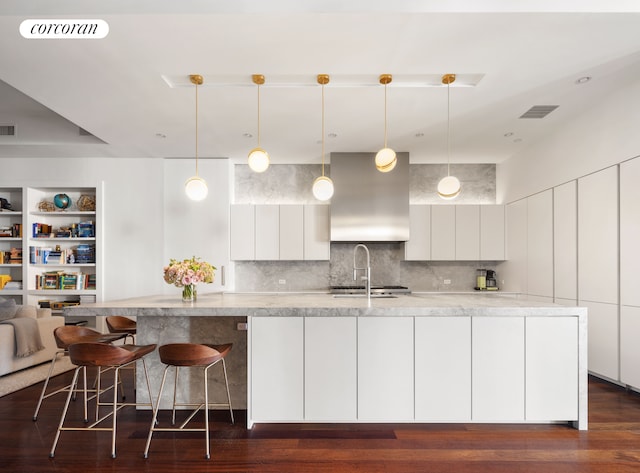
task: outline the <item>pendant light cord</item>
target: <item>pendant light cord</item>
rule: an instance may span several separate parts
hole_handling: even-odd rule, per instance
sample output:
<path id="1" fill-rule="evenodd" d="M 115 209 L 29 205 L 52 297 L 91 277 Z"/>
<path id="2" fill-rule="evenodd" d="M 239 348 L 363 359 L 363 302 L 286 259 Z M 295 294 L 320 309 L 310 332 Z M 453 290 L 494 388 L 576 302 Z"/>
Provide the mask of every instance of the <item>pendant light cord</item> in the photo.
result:
<path id="1" fill-rule="evenodd" d="M 198 176 L 198 85 L 196 82 L 195 89 L 195 97 L 196 101 L 195 108 L 195 149 L 196 169 L 196 176 Z"/>
<path id="2" fill-rule="evenodd" d="M 448 157 L 447 164 L 447 175 L 450 176 L 450 81 L 448 81 L 447 86 L 447 159 Z"/>
<path id="3" fill-rule="evenodd" d="M 321 112 L 322 122 L 321 126 L 322 138 L 321 142 L 322 144 L 322 175 L 324 178 L 325 172 L 325 108 L 324 89 L 325 85 L 321 83 L 322 91 L 322 105 Z"/>
<path id="4" fill-rule="evenodd" d="M 260 128 L 260 84 L 257 84 L 257 134 L 258 148 L 260 148 L 261 131 Z"/>
<path id="5" fill-rule="evenodd" d="M 384 148 L 387 148 L 387 83 L 385 83 L 384 86 Z"/>

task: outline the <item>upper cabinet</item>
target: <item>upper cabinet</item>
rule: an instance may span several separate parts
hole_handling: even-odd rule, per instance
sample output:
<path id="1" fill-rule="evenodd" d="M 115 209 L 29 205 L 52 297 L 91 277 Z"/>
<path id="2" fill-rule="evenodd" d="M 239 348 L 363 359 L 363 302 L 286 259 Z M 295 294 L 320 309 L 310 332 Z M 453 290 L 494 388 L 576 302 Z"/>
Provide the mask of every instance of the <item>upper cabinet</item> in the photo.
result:
<path id="1" fill-rule="evenodd" d="M 640 213 L 637 209 L 640 202 L 640 164 L 640 159 L 634 159 L 620 164 L 620 296 L 622 305 L 640 307 L 640 292 L 638 288 L 638 278 L 637 273 L 640 265 Z"/>
<path id="2" fill-rule="evenodd" d="M 253 205 L 237 204 L 230 207 L 230 249 L 231 259 L 248 261 L 259 260 L 265 261 L 286 260 L 329 260 L 329 214 L 327 205 Z"/>
<path id="3" fill-rule="evenodd" d="M 501 261 L 505 259 L 505 207 L 501 205 L 410 205 L 411 238 L 405 244 L 405 260 L 424 261 L 429 260 L 452 261 Z"/>
<path id="4" fill-rule="evenodd" d="M 536 296 L 553 297 L 553 195 L 551 189 L 528 197 L 527 202 L 527 268 L 528 294 Z"/>
<path id="5" fill-rule="evenodd" d="M 553 243 L 554 253 L 554 295 L 556 299 L 572 300 L 575 304 L 577 300 L 577 181 L 571 181 L 553 189 L 553 223 L 554 239 Z"/>

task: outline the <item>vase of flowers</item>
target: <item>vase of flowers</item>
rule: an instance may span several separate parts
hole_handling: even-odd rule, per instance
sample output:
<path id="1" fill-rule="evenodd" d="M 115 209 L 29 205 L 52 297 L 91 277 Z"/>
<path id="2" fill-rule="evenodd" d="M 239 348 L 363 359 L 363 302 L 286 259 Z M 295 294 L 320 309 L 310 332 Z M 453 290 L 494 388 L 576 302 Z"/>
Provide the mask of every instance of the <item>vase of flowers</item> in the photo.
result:
<path id="1" fill-rule="evenodd" d="M 164 268 L 164 280 L 169 284 L 175 285 L 177 287 L 182 287 L 182 299 L 186 302 L 196 301 L 197 291 L 196 285 L 200 283 L 212 283 L 214 279 L 214 272 L 216 268 L 209 263 L 202 261 L 194 256 L 190 259 L 185 259 L 181 261 L 171 259 L 169 265 Z"/>

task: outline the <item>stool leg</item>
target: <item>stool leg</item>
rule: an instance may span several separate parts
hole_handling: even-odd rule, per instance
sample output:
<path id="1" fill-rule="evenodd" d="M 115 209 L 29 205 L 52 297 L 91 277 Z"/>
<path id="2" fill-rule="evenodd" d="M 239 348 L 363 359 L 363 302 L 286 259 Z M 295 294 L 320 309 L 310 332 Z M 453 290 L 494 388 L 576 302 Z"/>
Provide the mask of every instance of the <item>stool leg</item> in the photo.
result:
<path id="1" fill-rule="evenodd" d="M 112 414 L 112 451 L 111 456 L 114 460 L 116 457 L 116 439 L 117 419 L 118 393 L 117 384 L 120 377 L 120 367 L 116 367 L 114 373 L 113 397 Z"/>
<path id="2" fill-rule="evenodd" d="M 234 418 L 233 410 L 232 408 L 230 396 L 229 385 L 227 375 L 225 359 L 223 357 L 222 360 L 222 364 L 225 382 L 227 395 L 230 414 L 231 419 L 231 423 L 234 424 L 235 423 Z"/>
<path id="3" fill-rule="evenodd" d="M 172 416 L 172 425 L 175 425 L 176 421 L 176 408 L 177 390 L 178 376 L 179 372 L 179 368 L 177 365 L 175 368 L 174 388 L 173 395 Z"/>
<path id="4" fill-rule="evenodd" d="M 35 411 L 34 410 L 33 420 L 36 421 L 38 416 L 39 410 L 45 397 L 46 390 L 48 386 L 49 381 L 53 372 L 55 364 L 59 355 L 64 353 L 64 351 L 57 351 L 52 359 L 49 371 L 45 380 L 40 397 L 37 404 Z"/>
<path id="5" fill-rule="evenodd" d="M 69 406 L 73 392 L 77 383 L 78 375 L 82 367 L 77 367 L 74 372 L 74 374 L 63 410 L 59 424 L 49 456 L 52 458 L 54 457 L 56 447 L 60 436 Z"/>
<path id="6" fill-rule="evenodd" d="M 210 452 L 209 429 L 209 414 L 208 409 L 209 405 L 208 392 L 208 370 L 211 364 L 204 369 L 204 402 L 205 424 L 205 433 L 206 449 L 206 453 L 205 458 L 210 460 Z"/>
<path id="7" fill-rule="evenodd" d="M 164 369 L 159 392 L 156 402 L 155 408 L 153 408 L 153 413 L 152 420 L 150 426 L 149 433 L 143 455 L 144 458 L 148 458 L 148 453 L 152 436 L 156 425 L 158 412 L 163 391 L 169 367 L 167 364 Z"/>

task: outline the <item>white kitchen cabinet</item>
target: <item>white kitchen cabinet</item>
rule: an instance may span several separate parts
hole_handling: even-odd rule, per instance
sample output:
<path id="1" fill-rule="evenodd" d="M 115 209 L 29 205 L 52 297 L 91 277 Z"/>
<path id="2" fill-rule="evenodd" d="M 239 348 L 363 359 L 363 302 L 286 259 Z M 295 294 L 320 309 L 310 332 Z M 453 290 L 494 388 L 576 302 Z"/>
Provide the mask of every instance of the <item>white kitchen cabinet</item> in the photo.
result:
<path id="1" fill-rule="evenodd" d="M 303 205 L 281 205 L 279 208 L 279 260 L 304 260 L 304 209 Z"/>
<path id="2" fill-rule="evenodd" d="M 622 305 L 620 315 L 620 382 L 640 390 L 640 307 L 626 306 Z"/>
<path id="3" fill-rule="evenodd" d="M 462 261 L 478 261 L 480 258 L 480 205 L 455 205 L 455 259 Z"/>
<path id="4" fill-rule="evenodd" d="M 329 260 L 330 256 L 330 205 L 304 205 L 304 260 Z"/>
<path id="5" fill-rule="evenodd" d="M 474 317 L 472 321 L 472 354 L 473 358 L 472 375 L 472 415 L 474 421 L 522 421 L 525 417 L 525 329 L 523 317 L 489 317 Z"/>
<path id="6" fill-rule="evenodd" d="M 580 300 L 613 304 L 618 304 L 618 167 L 614 166 L 578 179 L 578 292 Z"/>
<path id="7" fill-rule="evenodd" d="M 405 244 L 405 260 L 410 261 L 425 261 L 431 259 L 431 205 L 410 205 L 409 211 L 410 213 L 410 239 Z"/>
<path id="8" fill-rule="evenodd" d="M 230 256 L 231 260 L 255 260 L 255 205 L 234 204 L 230 206 Z"/>
<path id="9" fill-rule="evenodd" d="M 415 421 L 447 422 L 471 420 L 471 317 L 450 317 L 415 317 Z"/>
<path id="10" fill-rule="evenodd" d="M 304 403 L 305 420 L 321 422 L 352 421 L 357 418 L 357 329 L 355 317 L 307 317 L 305 321 L 304 355 L 305 365 L 305 399 Z"/>
<path id="11" fill-rule="evenodd" d="M 577 181 L 571 181 L 553 189 L 553 220 L 554 238 L 553 242 L 554 254 L 554 295 L 556 299 L 565 299 L 572 300 L 574 305 L 577 299 L 577 211 Z"/>
<path id="12" fill-rule="evenodd" d="M 638 270 L 640 266 L 640 213 L 638 209 L 640 201 L 640 159 L 637 158 L 620 164 L 620 299 L 620 303 L 624 305 L 640 307 L 640 286 L 638 282 Z"/>
<path id="13" fill-rule="evenodd" d="M 276 260 L 280 259 L 280 236 L 279 205 L 257 205 L 255 208 L 255 260 Z"/>
<path id="14" fill-rule="evenodd" d="M 358 420 L 375 421 L 395 420 L 400 421 L 409 421 L 414 419 L 414 368 L 413 317 L 358 317 Z"/>
<path id="15" fill-rule="evenodd" d="M 505 206 L 501 205 L 480 205 L 480 260 L 485 261 L 503 261 L 505 258 Z"/>
<path id="16" fill-rule="evenodd" d="M 550 419 L 563 419 L 572 420 L 578 418 L 578 317 L 527 317 L 526 322 L 526 390 L 525 394 L 526 404 L 526 421 L 542 421 Z"/>
<path id="17" fill-rule="evenodd" d="M 553 194 L 551 189 L 531 196 L 527 200 L 527 294 L 546 297 L 553 297 Z"/>
<path id="18" fill-rule="evenodd" d="M 456 215 L 456 205 L 433 205 L 431 208 L 431 260 L 439 260 L 452 261 L 456 259 Z"/>
<path id="19" fill-rule="evenodd" d="M 587 307 L 588 311 L 589 336 L 588 343 L 588 370 L 594 374 L 613 380 L 619 380 L 619 331 L 618 314 L 619 306 L 615 304 L 600 303 L 580 300 L 578 305 Z"/>
<path id="20" fill-rule="evenodd" d="M 249 331 L 251 343 L 250 350 L 251 367 L 250 374 L 250 400 L 251 418 L 256 422 L 283 421 L 293 421 L 302 419 L 304 415 L 304 323 L 303 317 L 251 317 Z"/>
<path id="21" fill-rule="evenodd" d="M 506 260 L 501 266 L 501 270 L 500 281 L 505 280 L 500 289 L 507 291 L 527 294 L 527 203 L 526 198 L 518 201 L 511 203 L 506 206 Z"/>

